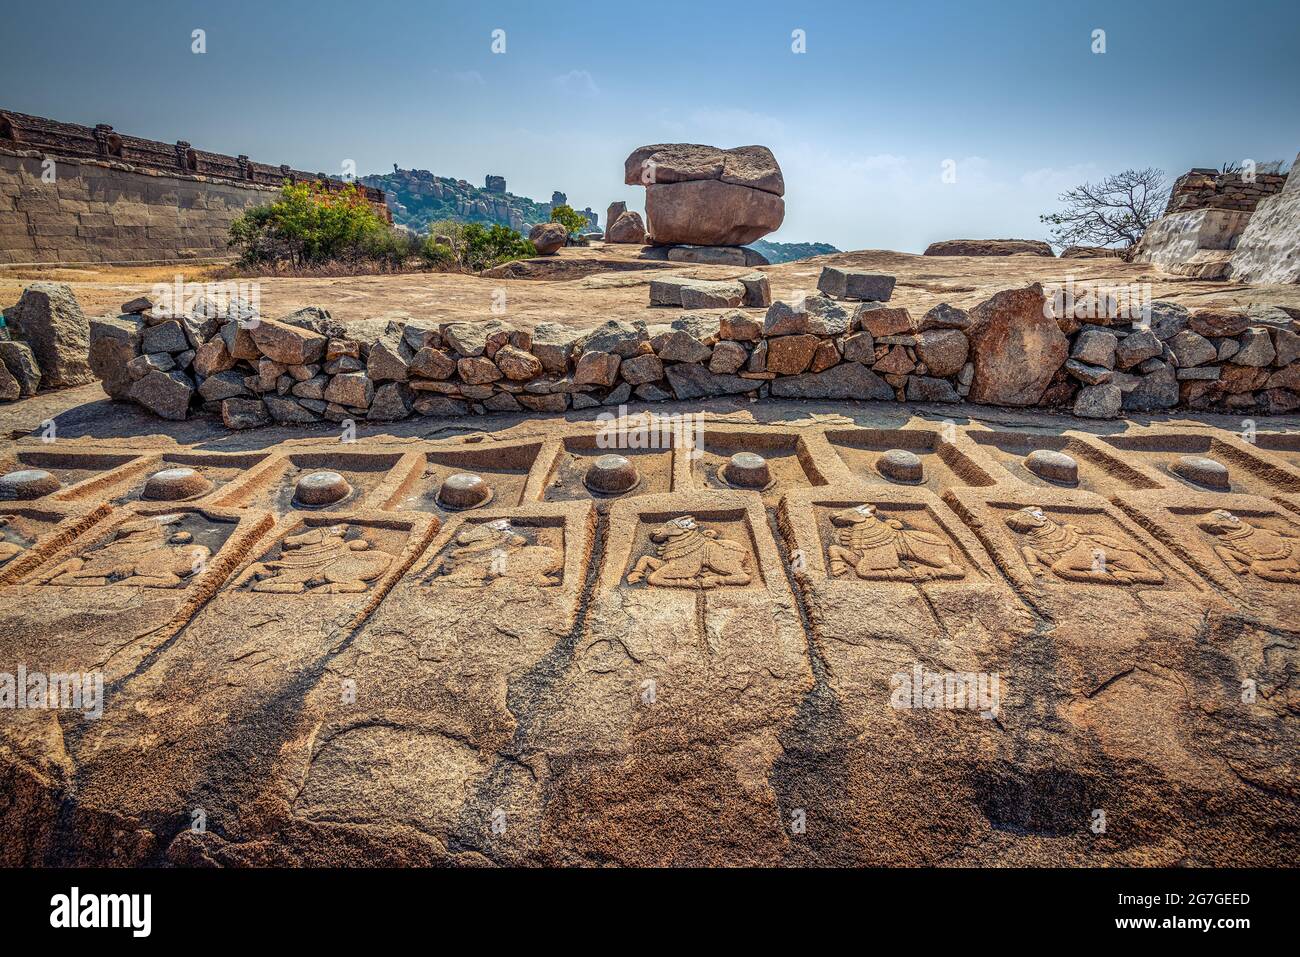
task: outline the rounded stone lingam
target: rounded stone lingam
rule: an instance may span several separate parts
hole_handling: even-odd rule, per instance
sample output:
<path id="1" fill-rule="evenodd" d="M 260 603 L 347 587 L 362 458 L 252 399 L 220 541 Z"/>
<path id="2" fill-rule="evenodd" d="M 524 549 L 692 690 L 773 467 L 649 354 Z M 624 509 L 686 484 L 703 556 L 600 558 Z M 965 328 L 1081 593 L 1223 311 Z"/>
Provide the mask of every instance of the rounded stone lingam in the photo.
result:
<path id="1" fill-rule="evenodd" d="M 1032 473 L 1046 480 L 1058 483 L 1074 485 L 1078 483 L 1078 466 L 1076 460 L 1064 453 L 1052 450 L 1035 450 L 1025 457 L 1024 465 Z"/>
<path id="2" fill-rule="evenodd" d="M 175 467 L 162 470 L 151 475 L 146 482 L 141 494 L 142 498 L 152 500 L 178 501 L 205 495 L 213 489 L 213 483 L 194 469 L 186 467 Z"/>
<path id="3" fill-rule="evenodd" d="M 1180 457 L 1172 467 L 1173 473 L 1184 479 L 1209 488 L 1226 491 L 1231 489 L 1229 469 L 1217 460 L 1208 457 L 1188 455 Z"/>
<path id="4" fill-rule="evenodd" d="M 640 482 L 640 477 L 635 467 L 627 457 L 611 453 L 599 456 L 587 470 L 584 476 L 584 482 L 589 489 L 600 494 L 615 495 L 624 493 L 635 487 Z"/>
<path id="5" fill-rule="evenodd" d="M 439 504 L 448 509 L 459 510 L 471 509 L 487 503 L 492 497 L 493 493 L 491 488 L 481 476 L 471 473 L 456 473 L 447 477 L 442 483 L 437 496 Z"/>
<path id="6" fill-rule="evenodd" d="M 25 469 L 7 473 L 0 477 L 0 500 L 22 500 L 38 498 L 59 490 L 61 486 L 60 481 L 47 471 L 36 469 Z"/>
<path id="7" fill-rule="evenodd" d="M 731 456 L 729 460 L 721 469 L 721 476 L 726 483 L 739 488 L 761 490 L 768 488 L 773 480 L 766 460 L 760 455 L 750 452 L 737 452 Z"/>
<path id="8" fill-rule="evenodd" d="M 890 449 L 883 454 L 877 464 L 878 471 L 885 477 L 894 481 L 913 483 L 922 481 L 924 473 L 923 463 L 919 456 L 909 451 L 901 449 Z"/>
<path id="9" fill-rule="evenodd" d="M 331 471 L 315 471 L 299 479 L 295 487 L 295 503 L 308 507 L 321 507 L 339 502 L 352 493 L 352 487 L 341 474 Z"/>

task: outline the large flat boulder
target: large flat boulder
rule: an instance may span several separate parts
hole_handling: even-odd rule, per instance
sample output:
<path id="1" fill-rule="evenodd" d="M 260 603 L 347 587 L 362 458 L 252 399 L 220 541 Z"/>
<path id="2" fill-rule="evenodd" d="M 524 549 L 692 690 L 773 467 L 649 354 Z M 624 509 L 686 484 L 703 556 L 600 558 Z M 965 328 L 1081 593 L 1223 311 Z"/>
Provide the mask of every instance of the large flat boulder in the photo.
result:
<path id="1" fill-rule="evenodd" d="M 991 240 L 976 240 L 964 239 L 935 242 L 929 245 L 923 254 L 929 256 L 990 256 L 1031 255 L 1050 257 L 1055 255 L 1048 243 L 1037 240 L 1005 239 Z"/>
<path id="2" fill-rule="evenodd" d="M 667 260 L 673 262 L 699 264 L 739 266 L 761 266 L 770 265 L 768 259 L 754 250 L 745 247 L 729 246 L 675 246 L 668 249 Z"/>
<path id="3" fill-rule="evenodd" d="M 779 165 L 768 148 L 761 146 L 745 146 L 727 150 L 701 144 L 658 144 L 637 148 L 625 161 L 625 183 L 629 185 L 645 185 L 710 180 L 741 186 L 782 196 L 784 192 L 784 181 Z"/>
<path id="4" fill-rule="evenodd" d="M 973 354 L 974 372 L 968 399 L 981 403 L 1014 406 L 1030 406 L 1039 402 L 1056 372 L 1068 358 L 1069 340 L 1044 310 L 1046 299 L 1039 283 L 1027 287 L 999 292 L 970 311 L 971 325 L 967 332 Z"/>
<path id="5" fill-rule="evenodd" d="M 90 325 L 69 286 L 62 283 L 36 282 L 27 287 L 16 306 L 5 310 L 6 319 L 31 348 L 41 370 L 43 384 L 50 388 L 73 386 L 93 381 L 95 377 L 89 362 Z"/>
<path id="6" fill-rule="evenodd" d="M 889 401 L 895 398 L 894 390 L 880 377 L 857 362 L 839 363 L 826 371 L 777 378 L 771 381 L 771 394 L 778 398 L 817 399 L 848 399 Z"/>

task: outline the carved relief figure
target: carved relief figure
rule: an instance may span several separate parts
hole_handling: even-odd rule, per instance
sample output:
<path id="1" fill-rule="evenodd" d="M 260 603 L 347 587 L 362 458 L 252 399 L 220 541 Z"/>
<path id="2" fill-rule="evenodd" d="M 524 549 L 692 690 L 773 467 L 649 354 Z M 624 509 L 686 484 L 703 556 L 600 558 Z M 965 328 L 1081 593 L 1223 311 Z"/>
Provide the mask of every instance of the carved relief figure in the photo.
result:
<path id="1" fill-rule="evenodd" d="M 18 554 L 23 550 L 22 546 L 16 543 L 7 541 L 0 539 L 0 565 L 3 565 Z M 0 515 L 0 530 L 9 525 L 15 517 L 10 515 Z"/>
<path id="2" fill-rule="evenodd" d="M 171 528 L 183 520 L 183 515 L 173 514 L 127 521 L 117 527 L 108 543 L 83 555 L 69 559 L 41 577 L 39 581 L 46 584 L 84 587 L 110 585 L 167 588 L 177 587 L 203 570 L 212 553 L 207 547 L 193 544 L 193 537 L 186 531 Z"/>
<path id="3" fill-rule="evenodd" d="M 1266 581 L 1282 583 L 1300 583 L 1300 539 L 1264 527 L 1254 526 L 1227 510 L 1216 509 L 1198 524 L 1200 528 L 1217 539 L 1213 550 L 1235 574 L 1242 575 L 1251 573 Z"/>
<path id="4" fill-rule="evenodd" d="M 841 510 L 830 517 L 835 527 L 834 542 L 828 548 L 831 575 L 838 577 L 851 571 L 863 580 L 922 581 L 936 579 L 958 579 L 964 577 L 966 571 L 953 561 L 952 549 L 944 539 L 932 533 L 907 527 L 899 520 L 881 518 L 872 504 Z"/>
<path id="5" fill-rule="evenodd" d="M 1070 523 L 1059 523 L 1045 515 L 1041 507 L 1025 507 L 1006 519 L 1008 526 L 1026 537 L 1026 544 L 1021 548 L 1024 560 L 1035 577 L 1044 577 L 1049 571 L 1065 581 L 1116 584 L 1162 584 L 1166 577 L 1135 545 L 1107 534 L 1088 531 Z"/>
<path id="6" fill-rule="evenodd" d="M 530 544 L 528 538 L 512 529 L 509 520 L 501 519 L 481 524 L 468 525 L 455 536 L 452 547 L 440 561 L 435 572 L 437 581 L 471 585 L 487 585 L 498 579 L 507 579 L 541 586 L 558 585 L 563 568 L 563 551 L 550 546 Z"/>
<path id="7" fill-rule="evenodd" d="M 644 580 L 650 585 L 707 589 L 721 585 L 746 585 L 752 580 L 746 568 L 749 558 L 748 550 L 742 544 L 718 537 L 717 531 L 700 527 L 692 515 L 664 522 L 650 537 L 655 546 L 653 555 L 642 555 L 626 578 L 631 585 Z"/>
<path id="8" fill-rule="evenodd" d="M 374 548 L 364 539 L 346 540 L 347 525 L 338 525 L 325 528 L 313 528 L 294 535 L 286 536 L 282 543 L 280 558 L 254 563 L 240 577 L 235 585 L 242 585 L 250 581 L 252 591 L 294 594 L 308 592 L 329 594 L 365 592 L 371 584 L 384 574 L 395 560 L 394 556 Z"/>

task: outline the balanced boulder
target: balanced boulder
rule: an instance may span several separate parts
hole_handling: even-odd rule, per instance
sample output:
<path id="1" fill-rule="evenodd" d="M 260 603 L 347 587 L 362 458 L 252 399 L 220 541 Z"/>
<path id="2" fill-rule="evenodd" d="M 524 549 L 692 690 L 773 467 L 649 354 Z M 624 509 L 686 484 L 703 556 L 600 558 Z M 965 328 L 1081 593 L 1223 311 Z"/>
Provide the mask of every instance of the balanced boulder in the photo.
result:
<path id="1" fill-rule="evenodd" d="M 758 239 L 779 227 L 784 217 L 784 182 L 781 170 L 770 150 L 761 146 L 746 146 L 728 150 L 697 144 L 662 144 L 637 148 L 625 161 L 625 183 L 647 187 L 646 211 L 650 241 L 657 245 L 739 246 Z"/>

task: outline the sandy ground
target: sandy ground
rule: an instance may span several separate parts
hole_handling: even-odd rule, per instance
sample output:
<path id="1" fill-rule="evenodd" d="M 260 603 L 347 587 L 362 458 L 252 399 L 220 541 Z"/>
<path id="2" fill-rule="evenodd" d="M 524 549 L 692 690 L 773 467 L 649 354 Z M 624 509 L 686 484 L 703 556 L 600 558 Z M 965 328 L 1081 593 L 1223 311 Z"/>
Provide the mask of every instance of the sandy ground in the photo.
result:
<path id="1" fill-rule="evenodd" d="M 324 307 L 343 322 L 372 319 L 393 311 L 442 322 L 503 317 L 528 328 L 541 321 L 558 321 L 586 327 L 613 317 L 671 321 L 677 310 L 648 307 L 648 284 L 652 277 L 665 274 L 727 279 L 753 270 L 736 267 L 683 266 L 638 260 L 640 247 L 598 244 L 585 248 L 566 248 L 557 256 L 528 262 L 538 277 L 558 275 L 563 278 L 491 279 L 468 275 L 428 273 L 324 278 L 265 278 L 257 280 L 263 313 L 275 318 L 308 305 Z M 1300 286 L 1253 286 L 1170 277 L 1144 264 L 1127 264 L 1117 260 L 1050 259 L 1042 257 L 930 257 L 873 249 L 765 267 L 776 299 L 814 290 L 822 265 L 837 264 L 892 274 L 899 278 L 893 301 L 918 313 L 944 301 L 968 308 L 1000 290 L 1032 282 L 1119 285 L 1150 284 L 1150 297 L 1180 302 L 1188 307 L 1266 304 L 1300 307 Z M 206 281 L 221 267 L 121 267 L 0 270 L 0 303 L 15 303 L 26 284 L 37 279 L 69 282 L 88 315 L 115 314 L 121 302 L 150 292 L 154 285 Z"/>

